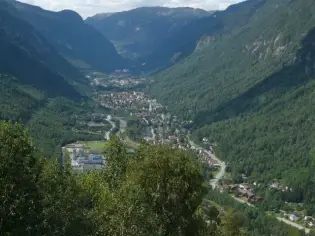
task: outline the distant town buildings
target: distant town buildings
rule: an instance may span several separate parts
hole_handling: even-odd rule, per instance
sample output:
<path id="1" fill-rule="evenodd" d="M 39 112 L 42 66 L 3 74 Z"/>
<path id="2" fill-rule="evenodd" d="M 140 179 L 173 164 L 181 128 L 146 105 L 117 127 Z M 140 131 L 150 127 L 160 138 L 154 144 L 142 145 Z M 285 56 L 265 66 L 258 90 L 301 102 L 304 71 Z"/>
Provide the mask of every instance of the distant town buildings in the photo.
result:
<path id="1" fill-rule="evenodd" d="M 256 195 L 253 188 L 250 184 L 246 183 L 241 183 L 243 184 L 235 184 L 223 185 L 223 188 L 227 190 L 231 193 L 235 193 L 235 197 L 241 198 L 245 198 L 249 203 L 258 203 L 263 201 L 264 199 L 263 197 Z"/>

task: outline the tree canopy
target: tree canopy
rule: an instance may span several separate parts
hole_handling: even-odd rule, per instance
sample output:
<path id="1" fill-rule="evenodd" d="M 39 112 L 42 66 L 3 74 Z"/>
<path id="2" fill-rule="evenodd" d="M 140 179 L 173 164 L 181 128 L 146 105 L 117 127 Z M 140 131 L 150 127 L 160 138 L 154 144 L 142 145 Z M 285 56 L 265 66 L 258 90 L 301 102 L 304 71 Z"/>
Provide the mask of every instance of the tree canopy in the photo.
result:
<path id="1" fill-rule="evenodd" d="M 225 197 L 220 199 L 215 192 L 208 193 L 209 187 L 203 174 L 198 160 L 195 156 L 182 151 L 163 146 L 153 146 L 143 142 L 133 155 L 126 152 L 126 147 L 118 137 L 112 137 L 106 149 L 106 166 L 100 171 L 93 171 L 83 174 L 75 172 L 68 166 L 61 168 L 57 163 L 42 157 L 37 151 L 28 133 L 21 124 L 16 124 L 0 122 L 0 195 L 1 199 L 0 214 L 0 229 L 1 235 L 9 236 L 22 235 L 67 236 L 65 235 L 100 236 L 114 235 L 121 236 L 125 235 L 144 236 L 153 235 L 157 236 L 226 235 L 246 235 L 247 230 L 241 220 L 232 212 L 225 212 L 219 205 L 211 204 L 206 200 L 209 196 L 224 206 L 227 202 Z M 252 230 L 258 224 L 255 220 L 248 228 Z M 270 226 L 282 229 L 275 220 Z M 261 230 L 261 234 L 254 235 L 267 235 L 268 230 Z"/>

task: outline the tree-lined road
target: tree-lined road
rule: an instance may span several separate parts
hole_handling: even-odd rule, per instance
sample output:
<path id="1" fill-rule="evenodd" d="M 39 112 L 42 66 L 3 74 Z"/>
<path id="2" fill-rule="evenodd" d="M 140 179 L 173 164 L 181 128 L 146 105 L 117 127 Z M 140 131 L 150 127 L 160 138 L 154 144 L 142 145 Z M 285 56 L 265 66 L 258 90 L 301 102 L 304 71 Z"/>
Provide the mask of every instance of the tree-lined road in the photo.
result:
<path id="1" fill-rule="evenodd" d="M 196 144 L 188 138 L 190 145 L 198 149 L 201 149 L 205 151 L 208 155 L 208 156 L 217 161 L 220 165 L 221 166 L 220 169 L 219 173 L 217 173 L 214 179 L 210 180 L 210 183 L 213 188 L 215 188 L 218 186 L 219 182 L 219 180 L 223 178 L 225 174 L 226 170 L 226 166 L 225 162 L 221 161 L 215 154 L 210 151 L 206 150 L 198 145 Z M 303 231 L 307 234 L 311 233 L 310 232 L 310 229 L 296 223 L 280 217 L 276 217 L 277 219 L 278 220 L 284 223 Z M 251 207 L 255 207 L 255 206 L 247 202 L 233 196 L 233 199 L 243 204 L 246 204 Z"/>
<path id="2" fill-rule="evenodd" d="M 112 128 L 110 130 L 105 133 L 105 140 L 109 140 L 110 139 L 110 135 L 115 128 L 116 128 L 116 124 L 112 121 L 110 116 L 107 116 L 106 121 L 107 121 L 111 124 Z"/>
<path id="3" fill-rule="evenodd" d="M 294 227 L 300 230 L 306 231 L 304 232 L 307 234 L 309 234 L 310 233 L 310 229 L 308 228 L 306 228 L 294 222 L 288 220 L 284 218 L 278 217 L 277 218 L 278 220 Z"/>
<path id="4" fill-rule="evenodd" d="M 219 180 L 223 178 L 226 172 L 226 166 L 225 162 L 221 161 L 215 154 L 210 151 L 203 148 L 196 144 L 191 140 L 190 140 L 188 136 L 189 143 L 191 146 L 196 148 L 197 149 L 201 149 L 206 153 L 207 153 L 210 158 L 217 161 L 218 162 L 220 166 L 220 170 L 213 179 L 210 180 L 210 183 L 213 189 L 217 187 L 219 183 Z"/>

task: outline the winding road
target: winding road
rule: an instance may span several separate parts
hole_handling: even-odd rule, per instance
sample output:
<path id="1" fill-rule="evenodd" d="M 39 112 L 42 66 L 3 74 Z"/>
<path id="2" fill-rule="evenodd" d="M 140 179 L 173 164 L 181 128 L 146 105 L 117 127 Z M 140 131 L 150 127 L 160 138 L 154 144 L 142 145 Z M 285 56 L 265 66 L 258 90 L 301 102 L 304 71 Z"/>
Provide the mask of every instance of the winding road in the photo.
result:
<path id="1" fill-rule="evenodd" d="M 106 121 L 107 121 L 111 124 L 112 128 L 108 131 L 106 132 L 104 136 L 105 140 L 109 140 L 110 139 L 110 135 L 115 128 L 116 128 L 116 124 L 111 120 L 111 116 L 107 116 Z"/>
<path id="2" fill-rule="evenodd" d="M 215 154 L 210 151 L 203 148 L 196 144 L 191 140 L 188 137 L 189 143 L 189 144 L 197 149 L 201 149 L 206 153 L 207 153 L 210 158 L 217 161 L 219 163 L 220 167 L 220 171 L 216 174 L 215 178 L 211 179 L 210 182 L 211 185 L 214 190 L 218 185 L 219 184 L 219 180 L 223 178 L 226 172 L 226 166 L 225 162 L 221 161 Z"/>
<path id="3" fill-rule="evenodd" d="M 195 147 L 197 149 L 201 149 L 205 151 L 211 158 L 215 160 L 219 163 L 221 167 L 219 173 L 217 173 L 214 179 L 210 180 L 210 183 L 213 188 L 213 189 L 217 187 L 220 179 L 221 179 L 224 177 L 226 170 L 226 166 L 225 162 L 221 161 L 218 157 L 214 156 L 216 155 L 210 151 L 206 150 L 193 142 L 188 138 L 189 142 L 191 146 Z M 306 235 L 310 233 L 310 229 L 296 223 L 280 217 L 276 217 L 277 220 L 296 228 L 300 230 L 301 230 L 305 231 Z M 251 207 L 255 207 L 255 206 L 247 202 L 233 196 L 234 199 L 240 203 L 249 205 Z"/>
<path id="4" fill-rule="evenodd" d="M 151 129 L 152 139 L 155 140 L 156 140 L 156 135 L 154 131 L 154 129 L 151 125 Z"/>

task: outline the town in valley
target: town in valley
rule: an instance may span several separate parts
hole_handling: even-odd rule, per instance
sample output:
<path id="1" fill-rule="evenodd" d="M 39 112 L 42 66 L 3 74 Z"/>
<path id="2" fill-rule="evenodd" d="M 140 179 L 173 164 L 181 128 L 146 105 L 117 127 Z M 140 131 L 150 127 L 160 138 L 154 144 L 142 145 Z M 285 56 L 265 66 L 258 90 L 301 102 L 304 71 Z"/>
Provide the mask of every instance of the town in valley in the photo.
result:
<path id="1" fill-rule="evenodd" d="M 267 186 L 261 186 L 261 184 L 250 180 L 243 174 L 240 182 L 236 183 L 232 181 L 231 174 L 227 172 L 228 164 L 216 157 L 214 153 L 216 143 L 211 143 L 207 137 L 203 138 L 197 146 L 191 138 L 190 131 L 186 126 L 192 122 L 183 120 L 171 113 L 165 105 L 159 103 L 156 99 L 148 97 L 146 91 L 146 87 L 149 82 L 144 78 L 131 77 L 127 71 L 117 71 L 113 74 L 104 76 L 100 73 L 94 73 L 87 75 L 94 92 L 93 98 L 95 103 L 104 108 L 107 112 L 92 115 L 93 118 L 80 122 L 94 132 L 98 132 L 101 138 L 98 140 L 87 142 L 79 141 L 63 146 L 63 156 L 70 158 L 71 166 L 74 170 L 85 171 L 93 169 L 101 169 L 106 165 L 104 155 L 104 149 L 106 145 L 106 141 L 113 135 L 120 135 L 131 153 L 134 150 L 142 139 L 152 144 L 162 144 L 196 154 L 210 174 L 212 187 L 228 193 L 237 201 L 248 205 L 252 207 L 264 201 L 263 197 L 256 193 L 256 189 L 260 189 L 264 188 L 276 191 L 291 191 L 290 186 L 284 186 L 275 180 Z M 306 230 L 315 227 L 315 219 L 301 211 L 295 210 L 303 207 L 288 207 L 292 211 L 279 209 L 270 213 L 278 217 L 279 220 L 286 220 L 291 222 L 297 226 L 305 227 Z"/>

